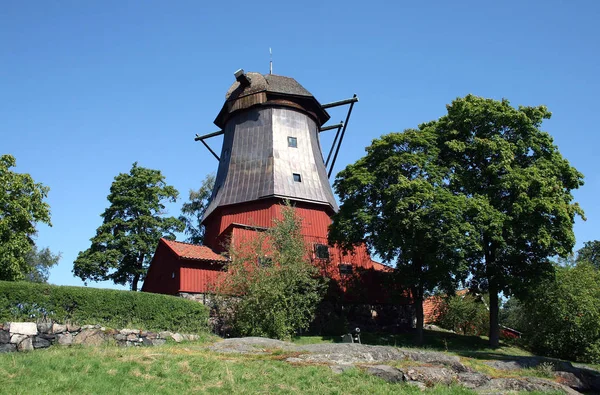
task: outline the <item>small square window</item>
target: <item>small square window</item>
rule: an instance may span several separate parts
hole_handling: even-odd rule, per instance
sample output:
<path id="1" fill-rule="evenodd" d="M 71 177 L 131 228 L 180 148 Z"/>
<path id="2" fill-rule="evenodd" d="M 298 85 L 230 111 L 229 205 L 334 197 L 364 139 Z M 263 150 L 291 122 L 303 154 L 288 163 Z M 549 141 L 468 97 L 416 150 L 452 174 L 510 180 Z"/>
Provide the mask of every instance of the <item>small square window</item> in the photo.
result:
<path id="1" fill-rule="evenodd" d="M 327 245 L 321 244 L 315 244 L 315 252 L 316 258 L 321 259 L 329 259 L 329 249 Z"/>
<path id="2" fill-rule="evenodd" d="M 350 275 L 353 273 L 353 269 L 352 265 L 348 264 L 341 264 L 337 267 L 339 267 L 339 271 L 341 275 Z"/>
<path id="3" fill-rule="evenodd" d="M 298 173 L 293 173 L 293 180 L 296 182 L 302 182 L 301 177 L 302 176 Z"/>
<path id="4" fill-rule="evenodd" d="M 297 138 L 295 137 L 288 136 L 288 147 L 290 147 L 297 148 Z"/>

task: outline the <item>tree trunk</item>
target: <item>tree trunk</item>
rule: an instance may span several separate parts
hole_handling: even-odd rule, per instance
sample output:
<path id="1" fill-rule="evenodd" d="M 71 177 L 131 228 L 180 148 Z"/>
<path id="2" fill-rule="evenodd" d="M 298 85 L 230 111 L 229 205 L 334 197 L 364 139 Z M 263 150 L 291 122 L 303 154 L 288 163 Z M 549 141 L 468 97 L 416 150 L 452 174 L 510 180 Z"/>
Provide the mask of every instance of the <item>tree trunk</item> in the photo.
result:
<path id="1" fill-rule="evenodd" d="M 424 317 L 423 308 L 423 290 L 417 287 L 413 287 L 413 296 L 415 308 L 416 322 L 417 339 L 416 340 L 418 345 L 422 345 L 424 341 L 423 334 Z"/>
<path id="2" fill-rule="evenodd" d="M 140 277 L 139 273 L 138 273 L 134 275 L 131 285 L 131 290 L 133 291 L 137 291 L 139 279 Z"/>
<path id="3" fill-rule="evenodd" d="M 496 285 L 490 283 L 489 288 L 489 315 L 490 319 L 489 338 L 489 343 L 491 347 L 496 348 L 499 346 L 499 302 L 498 291 Z"/>

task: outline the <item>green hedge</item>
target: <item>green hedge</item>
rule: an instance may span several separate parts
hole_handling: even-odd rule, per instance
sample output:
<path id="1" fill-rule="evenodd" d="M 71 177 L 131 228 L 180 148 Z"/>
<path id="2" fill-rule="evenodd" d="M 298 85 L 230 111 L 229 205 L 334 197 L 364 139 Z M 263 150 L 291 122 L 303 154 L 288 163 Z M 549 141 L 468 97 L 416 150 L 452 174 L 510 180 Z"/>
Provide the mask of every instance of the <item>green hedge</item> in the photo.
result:
<path id="1" fill-rule="evenodd" d="M 98 324 L 112 328 L 136 328 L 157 331 L 165 330 L 187 333 L 199 333 L 207 330 L 208 316 L 208 309 L 200 303 L 172 296 L 138 292 L 67 286 L 59 286 L 21 282 L 10 282 L 0 281 L 0 322 L 15 321 L 34 321 L 46 318 L 60 323 L 69 322 L 81 325 Z"/>

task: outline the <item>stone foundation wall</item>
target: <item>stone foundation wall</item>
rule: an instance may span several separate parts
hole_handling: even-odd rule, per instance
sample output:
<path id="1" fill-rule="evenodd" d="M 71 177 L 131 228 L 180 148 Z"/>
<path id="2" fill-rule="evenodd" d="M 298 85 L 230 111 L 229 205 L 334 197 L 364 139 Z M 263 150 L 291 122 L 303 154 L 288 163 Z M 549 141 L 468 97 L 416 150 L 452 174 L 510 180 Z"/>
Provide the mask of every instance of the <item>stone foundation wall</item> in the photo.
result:
<path id="1" fill-rule="evenodd" d="M 70 324 L 61 324 L 50 322 L 33 323 L 29 322 L 11 322 L 0 325 L 0 353 L 7 352 L 28 351 L 41 348 L 46 348 L 52 345 L 67 346 L 78 344 L 97 346 L 113 340 L 117 345 L 125 347 L 138 346 L 156 346 L 164 344 L 169 338 L 176 342 L 197 340 L 200 336 L 194 335 L 174 333 L 166 331 L 162 332 L 152 332 L 133 329 L 108 329 L 99 325 L 87 325 L 81 326 Z"/>

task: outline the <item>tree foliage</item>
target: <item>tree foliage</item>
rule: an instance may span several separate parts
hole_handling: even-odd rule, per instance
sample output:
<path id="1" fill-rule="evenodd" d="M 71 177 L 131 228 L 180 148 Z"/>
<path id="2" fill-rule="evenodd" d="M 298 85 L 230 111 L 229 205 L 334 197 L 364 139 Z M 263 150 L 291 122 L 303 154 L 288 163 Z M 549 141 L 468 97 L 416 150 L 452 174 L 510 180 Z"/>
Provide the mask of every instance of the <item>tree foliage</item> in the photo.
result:
<path id="1" fill-rule="evenodd" d="M 600 241 L 595 240 L 593 241 L 589 241 L 584 243 L 584 247 L 583 247 L 577 251 L 577 261 L 580 262 L 586 261 L 593 265 L 597 270 L 600 270 Z"/>
<path id="2" fill-rule="evenodd" d="M 482 291 L 490 291 L 490 344 L 497 347 L 499 338 L 498 317 L 498 293 L 503 291 L 506 295 L 523 294 L 553 269 L 549 257 L 569 255 L 575 242 L 573 227 L 575 215 L 583 216 L 583 212 L 573 200 L 572 191 L 583 184 L 583 176 L 562 157 L 549 134 L 540 130 L 542 121 L 552 116 L 545 106 L 513 108 L 507 100 L 498 101 L 469 95 L 454 101 L 447 107 L 448 114 L 426 126 L 436 128 L 441 144 L 440 160 L 450 168 L 449 186 L 453 192 L 478 201 L 476 208 L 480 238 L 481 253 L 471 266 L 472 285 Z"/>
<path id="3" fill-rule="evenodd" d="M 31 282 L 44 283 L 48 281 L 50 268 L 58 264 L 61 257 L 60 253 L 56 254 L 52 253 L 48 247 L 40 249 L 37 248 L 37 246 L 33 246 L 26 256 L 26 260 L 29 270 L 24 279 Z"/>
<path id="4" fill-rule="evenodd" d="M 425 292 L 441 288 L 452 294 L 457 283 L 465 278 L 469 258 L 476 246 L 474 235 L 475 229 L 468 220 L 469 214 L 469 200 L 463 196 L 451 193 L 446 184 L 447 170 L 438 160 L 439 152 L 436 142 L 435 129 L 428 127 L 419 130 L 407 130 L 402 133 L 392 133 L 375 140 L 367 149 L 367 155 L 338 174 L 334 186 L 342 204 L 338 213 L 334 215 L 329 237 L 331 243 L 336 243 L 347 249 L 364 242 L 387 262 L 394 263 L 397 278 L 406 286 L 411 288 L 417 312 L 417 326 L 420 340 L 422 338 L 423 318 L 422 301 Z"/>
<path id="5" fill-rule="evenodd" d="M 210 174 L 206 176 L 198 190 L 189 190 L 189 201 L 183 204 L 181 210 L 182 214 L 179 218 L 185 225 L 185 232 L 188 236 L 186 242 L 194 244 L 203 244 L 204 234 L 204 225 L 202 225 L 202 220 L 209 203 L 215 180 L 214 174 Z"/>
<path id="6" fill-rule="evenodd" d="M 168 201 L 175 202 L 179 193 L 174 187 L 167 185 L 160 171 L 141 167 L 135 162 L 128 174 L 122 173 L 117 176 L 111 186 L 108 198 L 110 205 L 101 215 L 103 222 L 92 239 L 90 248 L 79 253 L 74 263 L 73 273 L 85 281 L 94 281 L 111 280 L 116 284 L 130 284 L 131 290 L 137 290 L 138 282 L 144 278 L 160 237 L 175 238 L 174 232 L 183 231 L 184 224 L 175 217 L 164 217 L 165 209 L 164 203 Z"/>
<path id="7" fill-rule="evenodd" d="M 489 327 L 489 314 L 482 295 L 474 295 L 468 294 L 456 295 L 448 297 L 443 307 L 438 322 L 441 327 L 455 331 L 464 335 L 473 335 L 480 336 L 486 334 Z"/>
<path id="8" fill-rule="evenodd" d="M 23 279 L 32 271 L 27 259 L 34 245 L 33 237 L 36 233 L 36 224 L 40 222 L 51 226 L 49 205 L 44 201 L 50 189 L 40 183 L 36 183 L 29 174 L 21 174 L 10 171 L 12 167 L 16 166 L 16 159 L 10 155 L 1 155 L 0 160 L 0 280 L 8 280 L 12 281 Z"/>
<path id="9" fill-rule="evenodd" d="M 525 340 L 532 350 L 545 355 L 585 362 L 600 363 L 600 272 L 587 261 L 582 261 L 572 266 L 557 266 L 555 277 L 541 282 L 528 297 L 522 301 L 523 309 L 528 313 L 521 316 Z"/>
<path id="10" fill-rule="evenodd" d="M 296 332 L 307 328 L 314 317 L 315 311 L 324 294 L 325 288 L 324 280 L 319 275 L 317 268 L 310 263 L 308 249 L 301 232 L 301 221 L 291 206 L 287 205 L 282 211 L 283 216 L 282 220 L 274 219 L 274 226 L 252 238 L 239 243 L 234 240 L 228 249 L 231 260 L 227 268 L 227 274 L 217 288 L 218 299 L 221 303 L 221 311 L 227 311 L 234 331 L 237 335 L 248 336 L 262 336 L 283 339 L 288 339 Z"/>

